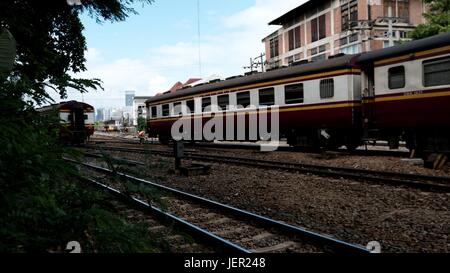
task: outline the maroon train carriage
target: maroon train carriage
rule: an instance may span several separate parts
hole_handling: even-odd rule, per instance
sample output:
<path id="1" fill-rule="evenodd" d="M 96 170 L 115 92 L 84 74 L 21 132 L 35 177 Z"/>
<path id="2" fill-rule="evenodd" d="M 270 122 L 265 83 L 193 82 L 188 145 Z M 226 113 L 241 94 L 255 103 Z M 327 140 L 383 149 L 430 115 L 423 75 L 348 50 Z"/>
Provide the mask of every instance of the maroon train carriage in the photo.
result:
<path id="1" fill-rule="evenodd" d="M 392 148 L 398 147 L 399 140 L 404 140 L 409 148 L 423 155 L 430 153 L 450 153 L 450 32 L 436 36 L 415 41 L 394 47 L 363 54 L 358 61 L 362 68 L 362 88 L 365 96 L 363 105 L 367 134 L 368 138 L 388 140 Z"/>
<path id="2" fill-rule="evenodd" d="M 94 132 L 94 107 L 86 103 L 75 101 L 67 101 L 37 109 L 37 112 L 42 115 L 57 115 L 61 122 L 60 137 L 61 141 L 65 143 L 77 144 L 84 143 Z"/>
<path id="3" fill-rule="evenodd" d="M 223 109 L 229 106 L 244 105 L 268 106 L 279 105 L 280 129 L 281 135 L 287 137 L 289 144 L 293 146 L 325 147 L 332 148 L 345 145 L 352 150 L 365 140 L 388 140 L 392 149 L 396 148 L 400 140 L 406 141 L 409 148 L 423 154 L 432 152 L 449 153 L 450 149 L 450 33 L 443 34 L 393 47 L 362 54 L 337 57 L 314 63 L 310 63 L 204 85 L 181 90 L 177 92 L 154 97 L 147 101 L 148 113 L 148 132 L 151 137 L 158 137 L 163 141 L 170 140 L 172 124 L 180 118 L 173 110 L 179 105 L 193 109 L 193 113 L 182 113 L 193 123 L 193 119 L 201 119 L 204 125 L 211 117 L 202 117 L 206 109 L 211 105 L 213 114 L 224 117 L 239 115 L 243 110 L 218 111 L 217 104 Z M 247 132 L 249 116 L 259 114 L 260 108 L 245 114 Z"/>
<path id="4" fill-rule="evenodd" d="M 268 110 L 270 115 L 274 111 L 279 112 L 280 135 L 288 138 L 289 144 L 295 146 L 320 146 L 337 147 L 343 145 L 353 148 L 359 145 L 361 141 L 360 95 L 360 69 L 355 65 L 356 55 L 349 55 L 323 61 L 285 68 L 276 70 L 185 89 L 172 93 L 156 96 L 146 101 L 149 114 L 147 130 L 151 137 L 157 137 L 164 142 L 170 139 L 172 124 L 180 118 L 173 110 L 178 105 L 188 107 L 193 113 L 183 112 L 184 118 L 188 118 L 193 125 L 193 119 L 201 119 L 204 125 L 211 117 L 201 116 L 205 114 L 221 117 L 226 125 L 225 118 L 233 117 L 235 121 L 233 128 L 224 127 L 224 131 L 237 128 L 237 116 L 245 114 L 246 141 L 250 138 L 249 132 L 249 120 L 260 115 L 264 107 L 276 105 L 280 110 Z M 219 111 L 218 106 L 222 109 L 239 106 L 247 107 L 254 104 L 257 108 L 251 111 L 244 109 Z M 238 132 L 234 132 L 235 138 L 226 140 L 235 140 Z M 207 111 L 210 106 L 212 111 Z"/>

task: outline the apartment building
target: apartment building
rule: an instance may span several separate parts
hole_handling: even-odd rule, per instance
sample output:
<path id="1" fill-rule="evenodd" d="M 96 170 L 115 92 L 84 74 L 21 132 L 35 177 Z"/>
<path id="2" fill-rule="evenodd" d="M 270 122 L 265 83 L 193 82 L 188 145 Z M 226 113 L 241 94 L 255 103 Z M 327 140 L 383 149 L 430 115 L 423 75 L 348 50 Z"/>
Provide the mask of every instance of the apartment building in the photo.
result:
<path id="1" fill-rule="evenodd" d="M 267 63 L 265 68 L 270 69 L 308 60 L 313 61 L 321 60 L 340 53 L 353 54 L 388 47 L 407 40 L 407 33 L 413 30 L 417 25 L 426 22 L 422 15 L 425 11 L 425 4 L 420 0 L 311 0 L 290 11 L 269 23 L 269 25 L 281 25 L 281 28 L 264 39 Z"/>

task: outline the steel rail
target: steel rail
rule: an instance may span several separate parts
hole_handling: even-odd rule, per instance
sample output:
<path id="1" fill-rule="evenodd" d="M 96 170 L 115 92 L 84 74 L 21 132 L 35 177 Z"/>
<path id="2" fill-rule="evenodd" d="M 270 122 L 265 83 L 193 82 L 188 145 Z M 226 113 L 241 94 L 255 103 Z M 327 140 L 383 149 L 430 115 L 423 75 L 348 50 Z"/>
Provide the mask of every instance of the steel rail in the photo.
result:
<path id="1" fill-rule="evenodd" d="M 120 172 L 115 172 L 113 173 L 134 182 L 151 186 L 171 193 L 184 198 L 198 202 L 207 206 L 227 212 L 237 217 L 254 221 L 266 226 L 276 228 L 290 234 L 299 236 L 304 239 L 317 243 L 321 245 L 330 247 L 337 252 L 354 253 L 370 253 L 370 251 L 363 247 L 333 238 L 329 236 L 318 233 L 302 228 L 271 219 L 267 217 L 263 216 L 211 200 L 176 189 L 139 178 Z M 108 174 L 113 174 L 112 170 L 102 167 L 76 161 L 69 159 L 65 159 L 68 161 L 74 163 Z"/>
<path id="2" fill-rule="evenodd" d="M 332 149 L 326 151 L 335 152 L 344 155 L 356 155 L 375 156 L 379 156 L 408 157 L 411 153 L 404 151 L 396 151 L 374 150 L 357 150 L 351 151 L 339 149 Z M 197 148 L 227 149 L 231 149 L 254 150 L 260 150 L 260 146 L 257 145 L 245 144 L 217 143 L 197 143 L 193 144 L 187 144 L 186 146 Z M 126 139 L 121 140 L 113 139 L 110 140 L 106 139 L 95 139 L 90 141 L 90 143 L 95 144 L 126 144 L 133 145 L 140 144 L 138 140 L 135 141 Z M 277 151 L 284 152 L 297 152 L 316 153 L 320 153 L 316 150 L 312 150 L 311 148 L 303 148 L 288 146 L 282 146 L 278 147 Z M 144 141 L 143 144 L 147 146 L 150 145 L 164 145 L 153 141 Z"/>
<path id="3" fill-rule="evenodd" d="M 193 152 L 185 152 L 185 158 L 206 161 L 204 160 L 233 164 L 251 166 L 261 168 L 279 169 L 289 171 L 299 172 L 341 178 L 341 177 L 364 182 L 367 181 L 392 185 L 400 185 L 412 187 L 425 190 L 434 190 L 450 192 L 450 177 L 444 176 L 434 176 L 418 174 L 412 174 L 396 172 L 382 171 L 329 166 L 288 162 L 283 162 L 243 157 L 201 154 Z M 166 156 L 173 156 L 173 151 L 152 150 L 133 148 L 103 146 L 101 149 L 116 151 L 141 153 L 148 154 L 156 154 Z M 99 147 L 86 147 L 96 149 Z"/>
<path id="4" fill-rule="evenodd" d="M 118 190 L 106 185 L 99 182 L 93 179 L 84 177 L 78 177 L 81 179 L 92 184 L 99 189 L 104 190 L 123 201 L 131 204 L 140 210 L 149 212 L 159 218 L 165 221 L 169 221 L 174 224 L 181 228 L 199 236 L 203 240 L 205 240 L 228 251 L 239 253 L 251 253 L 251 251 L 233 243 L 214 234 L 191 223 L 183 219 L 169 213 L 165 212 L 160 209 L 149 204 L 137 198 L 128 195 L 123 193 Z M 70 162 L 76 162 L 69 159 Z"/>

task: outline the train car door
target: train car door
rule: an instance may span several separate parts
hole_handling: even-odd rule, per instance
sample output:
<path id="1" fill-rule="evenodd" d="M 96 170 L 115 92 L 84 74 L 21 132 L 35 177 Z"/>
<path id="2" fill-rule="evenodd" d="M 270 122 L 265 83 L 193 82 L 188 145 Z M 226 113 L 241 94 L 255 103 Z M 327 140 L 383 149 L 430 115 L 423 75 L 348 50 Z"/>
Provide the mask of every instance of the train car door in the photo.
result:
<path id="1" fill-rule="evenodd" d="M 72 130 L 73 134 L 72 137 L 73 137 L 72 141 L 79 143 L 83 142 L 85 138 L 85 117 L 82 105 L 73 108 L 71 112 L 72 116 L 73 116 L 72 121 Z"/>
<path id="2" fill-rule="evenodd" d="M 373 66 L 362 68 L 362 85 L 361 83 L 362 91 L 362 111 L 364 134 L 364 138 L 369 138 L 371 128 L 375 128 L 373 126 L 375 122 L 374 118 L 375 102 L 375 89 L 374 74 L 374 70 Z"/>

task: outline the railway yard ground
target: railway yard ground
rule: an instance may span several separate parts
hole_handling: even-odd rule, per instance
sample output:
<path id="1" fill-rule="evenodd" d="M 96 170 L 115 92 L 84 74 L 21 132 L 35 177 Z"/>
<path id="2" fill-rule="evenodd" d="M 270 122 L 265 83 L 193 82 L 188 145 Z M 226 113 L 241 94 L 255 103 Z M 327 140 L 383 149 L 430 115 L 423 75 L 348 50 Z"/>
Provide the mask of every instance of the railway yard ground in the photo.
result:
<path id="1" fill-rule="evenodd" d="M 448 252 L 450 248 L 450 192 L 446 190 L 423 189 L 401 185 L 395 185 L 342 177 L 257 167 L 251 166 L 196 159 L 183 158 L 182 165 L 189 165 L 193 163 L 207 163 L 211 170 L 206 175 L 182 176 L 174 168 L 174 157 L 153 153 L 138 153 L 130 151 L 111 151 L 101 149 L 103 153 L 112 157 L 140 162 L 140 164 L 126 166 L 121 164 L 120 170 L 150 181 L 235 207 L 341 240 L 353 244 L 365 247 L 371 240 L 381 243 L 381 251 L 386 253 L 435 252 Z M 200 151 L 208 155 L 246 157 L 251 159 L 324 165 L 331 167 L 341 167 L 405 173 L 415 175 L 450 177 L 449 163 L 440 170 L 431 170 L 399 156 L 356 155 L 334 152 L 322 154 L 280 151 L 267 153 L 245 149 L 227 149 L 195 146 L 186 147 L 186 151 Z M 168 150 L 166 146 L 132 143 L 133 139 L 125 143 L 124 137 L 96 134 L 91 140 L 90 148 L 81 150 L 91 153 L 99 153 L 101 147 L 106 145 L 154 150 Z M 103 158 L 86 157 L 84 162 L 107 167 Z M 318 252 L 316 248 L 307 248 L 299 252 Z M 299 249 L 291 247 L 291 251 L 295 252 Z"/>

